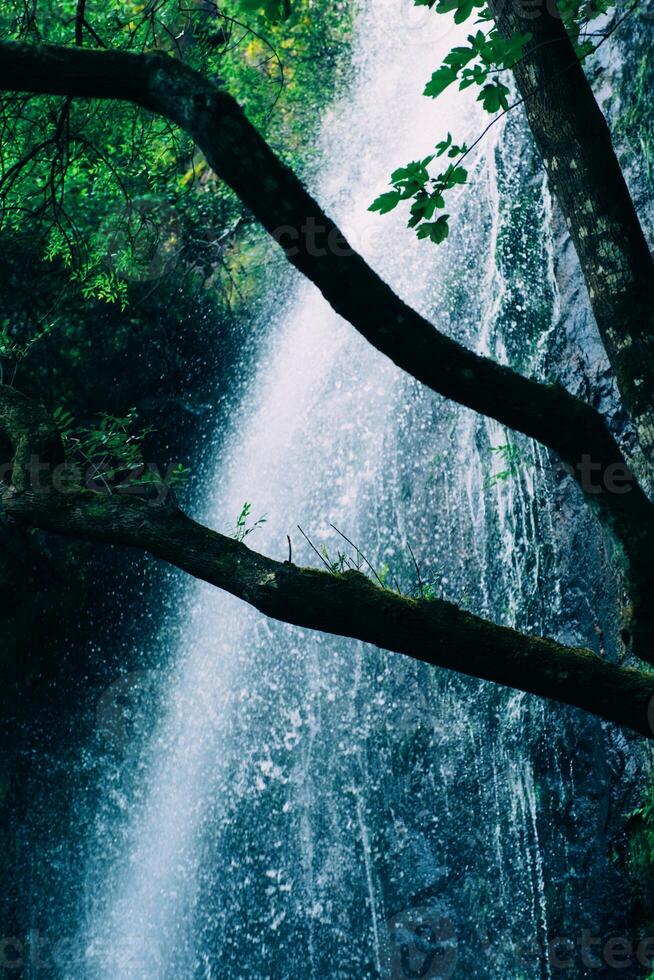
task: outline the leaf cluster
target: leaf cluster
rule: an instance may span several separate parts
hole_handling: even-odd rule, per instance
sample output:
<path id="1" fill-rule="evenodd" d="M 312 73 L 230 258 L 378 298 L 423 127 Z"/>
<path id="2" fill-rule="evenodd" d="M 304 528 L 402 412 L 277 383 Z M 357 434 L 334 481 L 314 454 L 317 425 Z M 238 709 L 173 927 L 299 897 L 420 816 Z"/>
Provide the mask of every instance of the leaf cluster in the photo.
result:
<path id="1" fill-rule="evenodd" d="M 19 96 L 0 99 L 0 232 L 27 233 L 41 246 L 44 255 L 65 273 L 84 299 L 106 302 L 124 309 L 130 300 L 130 283 L 154 280 L 143 275 L 143 258 L 152 237 L 161 259 L 172 261 L 223 280 L 223 249 L 214 246 L 222 229 L 246 220 L 242 206 L 211 173 L 189 137 L 169 124 L 126 103 L 83 102 L 53 97 Z M 350 41 L 351 9 L 344 3 L 321 0 L 225 0 L 219 6 L 211 0 L 196 4 L 183 0 L 110 0 L 100 5 L 68 0 L 40 0 L 39 5 L 10 0 L 0 10 L 0 36 L 9 39 L 142 51 L 162 50 L 191 65 L 216 82 L 225 84 L 274 143 L 283 136 L 287 158 L 294 165 L 301 145 L 310 141 L 320 109 L 335 93 L 340 55 Z M 177 217 L 177 241 L 172 241 L 147 202 L 158 202 Z M 142 213 L 153 214 L 155 225 L 137 219 Z"/>
<path id="2" fill-rule="evenodd" d="M 485 0 L 415 0 L 416 6 L 427 6 L 438 14 L 453 13 L 455 23 L 462 24 L 476 11 L 478 23 L 486 26 L 468 35 L 466 44 L 452 47 L 425 86 L 424 95 L 435 99 L 456 82 L 460 91 L 476 85 L 479 89 L 477 99 L 484 111 L 494 116 L 509 111 L 510 88 L 500 77 L 524 58 L 533 36 L 529 33 L 515 33 L 506 39 L 500 35 Z M 445 171 L 432 178 L 426 170 L 434 155 L 394 171 L 390 179 L 392 190 L 384 192 L 375 199 L 368 210 L 385 214 L 392 210 L 402 201 L 412 201 L 408 226 L 416 229 L 417 237 L 440 245 L 449 235 L 449 214 L 443 214 L 434 219 L 436 211 L 445 207 L 444 194 L 456 185 L 467 181 L 467 171 L 459 164 L 470 151 L 465 144 L 455 145 L 449 132 L 447 138 L 436 145 L 437 155 L 447 154 L 455 162 Z M 583 34 L 588 21 L 609 10 L 615 0 L 558 0 L 559 9 L 579 57 L 586 57 L 593 49 L 593 42 Z"/>
<path id="3" fill-rule="evenodd" d="M 434 177 L 430 176 L 428 167 L 438 157 L 458 158 L 466 152 L 466 147 L 453 144 L 449 132 L 447 138 L 436 146 L 436 152 L 419 161 L 415 161 L 395 170 L 391 175 L 392 190 L 381 194 L 368 209 L 385 214 L 392 210 L 402 201 L 412 200 L 408 227 L 417 229 L 418 239 L 428 239 L 437 244 L 443 241 L 449 234 L 448 214 L 435 215 L 445 207 L 445 194 L 457 185 L 466 184 L 468 171 L 457 163 L 450 163 Z"/>
<path id="4" fill-rule="evenodd" d="M 52 414 L 59 431 L 68 459 L 72 461 L 71 471 L 86 489 L 95 489 L 110 493 L 126 487 L 144 487 L 162 484 L 162 479 L 158 468 L 148 466 L 144 456 L 143 441 L 155 430 L 150 426 L 136 428 L 137 414 L 133 408 L 124 417 L 103 413 L 95 424 L 77 424 L 71 412 L 59 405 Z M 182 486 L 187 480 L 191 470 L 179 463 L 166 474 L 167 487 Z M 80 481 L 82 470 L 84 474 L 84 480 Z"/>

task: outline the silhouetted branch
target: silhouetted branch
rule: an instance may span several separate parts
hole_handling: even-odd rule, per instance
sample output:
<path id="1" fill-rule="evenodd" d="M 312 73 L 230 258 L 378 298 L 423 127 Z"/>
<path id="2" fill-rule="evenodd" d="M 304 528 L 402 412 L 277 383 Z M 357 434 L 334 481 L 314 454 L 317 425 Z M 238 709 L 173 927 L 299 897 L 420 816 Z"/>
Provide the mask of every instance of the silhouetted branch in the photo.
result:
<path id="1" fill-rule="evenodd" d="M 169 501 L 157 502 L 129 495 L 57 491 L 53 474 L 64 459 L 57 428 L 44 410 L 10 387 L 0 386 L 0 430 L 10 439 L 15 451 L 2 496 L 2 506 L 7 517 L 61 535 L 141 549 L 244 600 L 267 616 L 299 626 L 353 638 L 445 668 L 575 706 L 652 738 L 648 712 L 654 695 L 654 673 L 625 668 L 609 663 L 587 649 L 567 647 L 548 639 L 529 636 L 479 618 L 442 599 L 413 599 L 379 587 L 359 571 L 328 573 L 274 560 L 250 550 L 245 544 L 196 523 Z M 38 482 L 34 474 L 34 460 L 39 465 Z"/>

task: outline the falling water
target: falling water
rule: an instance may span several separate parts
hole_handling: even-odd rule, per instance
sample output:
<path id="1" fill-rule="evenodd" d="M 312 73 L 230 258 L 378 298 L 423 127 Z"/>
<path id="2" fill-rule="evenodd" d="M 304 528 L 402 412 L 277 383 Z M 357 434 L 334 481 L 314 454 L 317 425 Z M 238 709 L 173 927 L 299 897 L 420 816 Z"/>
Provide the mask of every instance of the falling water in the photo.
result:
<path id="1" fill-rule="evenodd" d="M 83 921 L 69 978 L 356 978 L 394 976 L 392 932 L 417 913 L 446 930 L 440 976 L 541 977 L 550 973 L 541 951 L 548 929 L 575 913 L 567 897 L 548 895 L 540 827 L 542 773 L 558 771 L 558 752 L 568 730 L 560 712 L 534 699 L 442 672 L 368 646 L 273 623 L 203 583 L 182 585 L 161 636 L 182 638 L 162 654 L 151 701 L 160 719 L 143 745 L 129 746 L 122 769 L 109 769 L 87 864 Z M 296 526 L 333 559 L 349 548 L 332 525 L 354 540 L 369 561 L 408 591 L 420 583 L 480 613 L 523 628 L 556 632 L 560 625 L 559 569 L 546 455 L 491 423 L 420 388 L 340 321 L 312 286 L 294 275 L 283 299 L 271 288 L 269 317 L 260 334 L 253 382 L 235 389 L 230 433 L 216 433 L 202 488 L 201 518 L 222 531 L 230 526 L 246 500 L 268 521 L 248 537 L 248 544 L 278 558 L 286 558 L 288 533 L 297 564 L 318 561 Z M 396 0 L 370 0 L 357 21 L 351 93 L 326 119 L 321 142 L 322 172 L 312 188 L 363 254 L 400 295 L 466 344 L 526 371 L 540 372 L 557 312 L 550 239 L 527 228 L 547 227 L 549 205 L 541 181 L 521 177 L 528 156 L 520 124 L 494 127 L 473 167 L 471 183 L 452 205 L 454 232 L 441 250 L 416 241 L 400 216 L 381 219 L 366 210 L 394 167 L 423 155 L 450 130 L 457 141 L 472 138 L 483 122 L 472 97 L 452 89 L 435 102 L 420 97 L 425 81 L 461 32 L 445 19 Z M 548 780 L 548 813 L 572 799 L 571 779 L 565 774 Z M 532 324 L 528 337 L 512 319 Z"/>

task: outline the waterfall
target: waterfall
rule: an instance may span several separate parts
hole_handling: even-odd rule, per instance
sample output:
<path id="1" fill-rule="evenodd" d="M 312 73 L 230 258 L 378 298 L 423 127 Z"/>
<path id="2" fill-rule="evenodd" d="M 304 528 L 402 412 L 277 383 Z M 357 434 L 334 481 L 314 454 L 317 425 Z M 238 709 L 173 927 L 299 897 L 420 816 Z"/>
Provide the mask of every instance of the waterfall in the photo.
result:
<path id="1" fill-rule="evenodd" d="M 550 973 L 542 949 L 553 914 L 539 830 L 539 772 L 550 766 L 549 807 L 572 799 L 571 777 L 558 771 L 559 740 L 568 737 L 559 713 L 535 699 L 436 670 L 361 644 L 269 622 L 240 602 L 202 583 L 182 585 L 159 636 L 170 645 L 152 682 L 152 713 L 160 718 L 142 745 L 129 747 L 130 774 L 108 775 L 86 869 L 85 901 L 74 960 L 61 975 L 78 978 L 355 978 L 399 976 L 396 938 L 418 920 L 438 934 L 438 955 L 427 976 L 540 977 Z M 266 255 L 271 270 L 270 315 L 260 332 L 252 383 L 235 384 L 231 431 L 217 434 L 202 477 L 200 517 L 221 531 L 231 526 L 245 501 L 267 521 L 246 539 L 252 547 L 285 559 L 290 535 L 295 563 L 319 561 L 296 526 L 332 558 L 351 549 L 332 526 L 352 539 L 378 571 L 386 566 L 404 590 L 416 586 L 415 554 L 421 578 L 437 592 L 501 622 L 554 632 L 560 627 L 560 576 L 545 453 L 414 384 L 329 309 L 316 289 Z M 353 243 L 401 296 L 463 342 L 523 369 L 539 371 L 556 313 L 546 192 L 535 178 L 523 188 L 518 168 L 527 158 L 521 126 L 498 125 L 488 135 L 467 186 L 451 204 L 453 235 L 442 249 L 418 242 L 400 214 L 381 219 L 366 211 L 394 167 L 424 155 L 450 130 L 456 141 L 473 138 L 484 123 L 472 96 L 451 88 L 435 102 L 421 97 L 423 86 L 443 55 L 467 30 L 407 1 L 371 0 L 357 17 L 351 92 L 323 123 L 320 172 L 312 189 Z M 534 335 L 522 336 L 511 318 L 518 302 L 530 317 Z"/>

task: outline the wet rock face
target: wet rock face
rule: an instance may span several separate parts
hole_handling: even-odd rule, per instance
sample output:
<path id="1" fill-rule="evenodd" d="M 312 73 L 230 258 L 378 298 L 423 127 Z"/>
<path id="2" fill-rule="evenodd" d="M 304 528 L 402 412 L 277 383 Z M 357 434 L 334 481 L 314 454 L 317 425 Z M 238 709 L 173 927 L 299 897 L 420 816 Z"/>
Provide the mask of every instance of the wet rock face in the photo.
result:
<path id="1" fill-rule="evenodd" d="M 424 869 L 413 879 L 420 899 L 446 900 L 457 929 L 459 965 L 471 976 L 547 976 L 545 944 L 556 936 L 574 944 L 574 975 L 616 976 L 625 965 L 603 950 L 610 938 L 629 937 L 634 951 L 648 929 L 634 908 L 635 886 L 620 856 L 626 815 L 641 799 L 647 778 L 649 753 L 636 739 L 563 708 L 530 706 L 511 715 L 510 700 L 480 692 L 473 700 L 461 689 L 461 701 L 468 704 L 468 724 L 454 745 L 435 731 L 425 712 L 413 735 L 413 804 L 430 799 L 430 834 L 413 817 L 410 805 L 392 802 L 407 841 L 430 843 L 433 880 L 426 890 Z M 429 503 L 415 510 L 412 533 L 432 546 L 423 575 L 439 575 L 454 600 L 467 594 L 472 607 L 496 618 L 600 650 L 609 658 L 623 660 L 623 597 L 619 556 L 554 460 L 517 442 L 523 453 L 504 454 L 500 482 L 506 489 L 475 518 L 455 488 L 467 483 L 480 490 L 478 475 L 463 476 L 455 470 L 492 471 L 487 461 L 507 436 L 482 424 L 468 428 L 464 446 L 454 433 L 453 412 L 443 405 L 439 419 L 430 418 L 429 397 L 425 397 L 417 435 L 415 418 L 402 426 L 402 446 L 417 471 L 432 472 L 435 493 L 401 466 L 398 481 L 406 497 Z M 555 206 L 546 224 L 549 240 L 540 251 L 532 231 L 542 219 L 542 188 L 519 121 L 508 123 L 496 155 L 501 217 L 495 258 L 502 301 L 487 341 L 490 352 L 550 380 L 557 380 L 608 415 L 628 450 L 635 446 L 589 306 L 576 256 Z M 411 906 L 411 875 L 389 862 L 387 884 L 390 907 Z M 631 67 L 642 52 L 643 40 L 615 59 L 612 84 L 623 93 L 631 88 Z M 466 271 L 462 272 L 452 319 L 469 324 L 466 343 L 477 344 L 479 322 L 465 314 Z M 446 782 L 433 771 L 437 757 L 460 777 L 448 795 L 448 816 L 439 818 L 439 793 Z M 651 224 L 652 190 L 642 178 L 631 181 L 647 227 Z M 450 478 L 435 474 L 420 446 L 430 425 L 433 456 L 450 470 Z M 519 158 L 522 178 L 532 166 L 534 177 L 517 194 L 513 166 Z M 521 323 L 535 326 L 531 337 L 515 324 L 517 307 Z M 632 957 L 634 976 L 648 972 Z M 479 809 L 472 816 L 466 807 L 476 798 Z M 490 775 L 502 771 L 499 792 Z M 502 857 L 489 846 L 495 834 Z M 478 570 L 492 568 L 486 582 Z M 475 267 L 468 286 L 473 293 Z M 641 126 L 648 128 L 644 107 Z"/>

